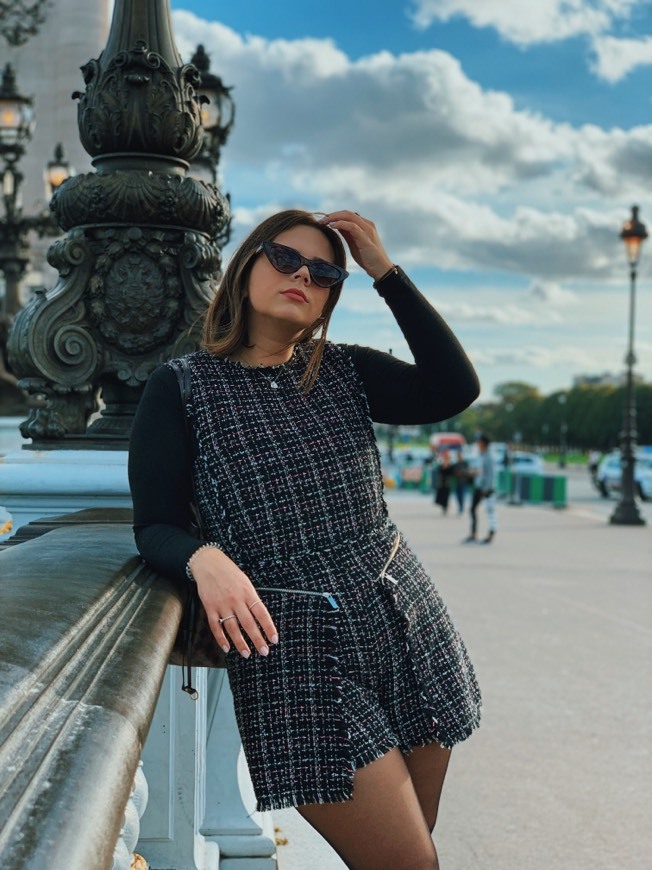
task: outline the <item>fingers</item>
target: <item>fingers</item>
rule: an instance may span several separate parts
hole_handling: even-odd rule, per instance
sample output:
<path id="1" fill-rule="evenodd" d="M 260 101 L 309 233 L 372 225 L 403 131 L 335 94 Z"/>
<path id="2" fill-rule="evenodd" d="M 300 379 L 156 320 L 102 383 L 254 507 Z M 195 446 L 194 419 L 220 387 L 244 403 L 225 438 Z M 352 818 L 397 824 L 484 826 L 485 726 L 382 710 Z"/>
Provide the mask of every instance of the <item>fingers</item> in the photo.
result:
<path id="1" fill-rule="evenodd" d="M 243 658 L 249 658 L 251 652 L 249 641 L 261 656 L 269 655 L 269 645 L 278 643 L 278 633 L 273 621 L 267 609 L 259 598 L 254 602 L 257 612 L 255 618 L 252 614 L 251 606 L 241 605 L 220 618 L 216 613 L 209 617 L 209 623 L 216 639 L 226 653 L 230 649 L 230 640 Z"/>
<path id="2" fill-rule="evenodd" d="M 192 569 L 199 595 L 206 612 L 211 630 L 220 647 L 227 653 L 232 645 L 246 658 L 251 655 L 250 641 L 261 656 L 269 653 L 269 643 L 278 643 L 278 633 L 270 615 L 250 580 L 225 552 L 218 548 L 206 547 L 199 550 L 193 560 Z"/>
<path id="3" fill-rule="evenodd" d="M 337 230 L 344 234 L 353 236 L 358 242 L 367 240 L 379 243 L 379 240 L 375 225 L 373 222 L 349 210 L 340 210 L 325 215 L 320 221 Z"/>
<path id="4" fill-rule="evenodd" d="M 375 227 L 375 224 L 370 220 L 365 218 L 358 213 L 346 209 L 344 209 L 328 213 L 321 218 L 318 222 L 323 223 L 330 224 L 334 222 L 345 221 L 360 227 L 366 226 L 371 227 Z"/>
<path id="5" fill-rule="evenodd" d="M 347 243 L 353 259 L 375 280 L 389 271 L 393 264 L 382 244 L 374 222 L 350 210 L 338 210 L 330 213 L 321 218 L 320 222 L 340 232 Z"/>

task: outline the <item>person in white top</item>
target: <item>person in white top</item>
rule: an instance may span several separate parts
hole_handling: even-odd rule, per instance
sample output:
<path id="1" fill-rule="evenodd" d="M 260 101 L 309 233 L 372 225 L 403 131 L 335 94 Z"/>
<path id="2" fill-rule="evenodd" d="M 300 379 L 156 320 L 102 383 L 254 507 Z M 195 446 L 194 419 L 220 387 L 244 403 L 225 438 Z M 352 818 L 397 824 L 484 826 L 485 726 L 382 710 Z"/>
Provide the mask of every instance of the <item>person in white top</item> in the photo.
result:
<path id="1" fill-rule="evenodd" d="M 484 500 L 487 513 L 488 525 L 488 533 L 481 543 L 488 544 L 492 542 L 497 530 L 497 521 L 495 505 L 495 470 L 494 461 L 489 448 L 490 438 L 483 434 L 478 437 L 478 446 L 481 456 L 481 462 L 479 468 L 474 473 L 474 491 L 470 511 L 471 527 L 469 536 L 465 539 L 465 543 L 475 542 L 477 538 L 477 509 L 480 502 Z"/>

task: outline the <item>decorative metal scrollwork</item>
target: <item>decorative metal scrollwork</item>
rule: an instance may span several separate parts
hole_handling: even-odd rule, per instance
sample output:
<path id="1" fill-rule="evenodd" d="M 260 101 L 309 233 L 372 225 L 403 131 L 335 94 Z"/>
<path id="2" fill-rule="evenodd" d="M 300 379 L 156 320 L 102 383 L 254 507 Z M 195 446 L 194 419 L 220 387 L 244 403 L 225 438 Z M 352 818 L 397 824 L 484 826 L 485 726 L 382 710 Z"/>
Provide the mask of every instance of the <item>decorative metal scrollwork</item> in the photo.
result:
<path id="1" fill-rule="evenodd" d="M 104 174 L 89 173 L 72 177 L 59 188 L 53 197 L 51 207 L 60 226 L 66 231 L 75 226 L 105 223 L 148 224 L 188 227 L 214 237 L 221 233 L 229 222 L 229 202 L 215 186 L 187 177 L 161 172 L 130 170 Z"/>
<path id="2" fill-rule="evenodd" d="M 79 98 L 78 115 L 81 142 L 91 156 L 117 152 L 146 153 L 152 155 L 165 155 L 189 161 L 200 151 L 203 137 L 200 112 L 200 101 L 194 94 L 200 83 L 199 71 L 189 63 L 173 70 L 162 56 L 148 49 L 147 44 L 141 40 L 131 50 L 119 52 L 104 69 L 101 60 L 91 60 L 82 67 L 86 88 L 85 93 L 77 92 L 72 96 Z"/>

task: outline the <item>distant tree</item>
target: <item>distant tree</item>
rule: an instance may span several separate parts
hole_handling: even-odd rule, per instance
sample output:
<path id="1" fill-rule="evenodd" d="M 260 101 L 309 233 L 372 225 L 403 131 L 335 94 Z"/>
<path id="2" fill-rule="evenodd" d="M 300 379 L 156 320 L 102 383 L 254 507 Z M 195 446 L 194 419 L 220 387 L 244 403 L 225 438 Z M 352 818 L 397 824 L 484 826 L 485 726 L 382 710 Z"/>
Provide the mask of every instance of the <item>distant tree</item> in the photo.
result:
<path id="1" fill-rule="evenodd" d="M 516 381 L 508 381 L 496 385 L 493 392 L 501 402 L 517 404 L 527 398 L 540 398 L 540 393 L 536 386 L 524 382 Z"/>

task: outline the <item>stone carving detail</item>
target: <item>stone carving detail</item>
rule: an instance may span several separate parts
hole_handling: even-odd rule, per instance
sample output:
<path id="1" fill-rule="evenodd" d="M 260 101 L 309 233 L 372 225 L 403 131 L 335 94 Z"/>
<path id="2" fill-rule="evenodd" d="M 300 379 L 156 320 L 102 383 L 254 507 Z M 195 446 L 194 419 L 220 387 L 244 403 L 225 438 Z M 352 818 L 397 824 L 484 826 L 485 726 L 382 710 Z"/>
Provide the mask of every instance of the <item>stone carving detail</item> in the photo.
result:
<path id="1" fill-rule="evenodd" d="M 48 259 L 61 273 L 53 290 L 39 293 L 16 317 L 8 345 L 10 363 L 22 389 L 45 396 L 45 407 L 35 408 L 21 428 L 22 437 L 38 440 L 56 439 L 85 434 L 89 415 L 97 409 L 95 395 L 98 384 L 111 396 L 110 382 L 140 389 L 153 369 L 162 361 L 195 349 L 199 337 L 201 316 L 212 298 L 221 264 L 220 249 L 203 234 L 174 230 L 116 226 L 111 228 L 77 228 L 50 248 Z"/>
<path id="2" fill-rule="evenodd" d="M 51 206 L 58 224 L 65 230 L 83 224 L 123 222 L 136 224 L 153 223 L 166 226 L 185 227 L 203 232 L 212 237 L 217 235 L 228 223 L 229 203 L 216 187 L 189 177 L 169 173 L 133 170 L 101 174 L 90 173 L 72 177 L 59 188 L 52 199 Z"/>
<path id="3" fill-rule="evenodd" d="M 139 227 L 126 229 L 102 231 L 96 233 L 103 242 L 104 252 L 98 256 L 87 293 L 89 319 L 108 344 L 127 354 L 142 354 L 158 346 L 170 337 L 179 319 L 183 301 L 183 296 L 177 263 L 165 243 L 172 241 L 163 233 L 144 232 Z"/>
<path id="4" fill-rule="evenodd" d="M 68 435 L 81 435 L 85 432 L 88 419 L 99 407 L 92 383 L 87 383 L 66 388 L 46 381 L 33 378 L 19 380 L 21 388 L 44 398 L 46 405 L 33 408 L 26 421 L 20 424 L 20 431 L 23 438 L 45 441 L 62 439 Z"/>
<path id="5" fill-rule="evenodd" d="M 0 0 L 0 31 L 10 45 L 19 46 L 24 44 L 33 36 L 37 34 L 40 26 L 45 21 L 47 12 L 52 4 L 52 0 L 14 0 Z"/>
<path id="6" fill-rule="evenodd" d="M 84 433 L 88 416 L 95 408 L 92 384 L 100 365 L 101 358 L 100 349 L 88 327 L 83 299 L 93 260 L 93 253 L 82 232 L 78 232 L 51 245 L 48 257 L 51 264 L 60 270 L 60 279 L 52 290 L 38 292 L 32 302 L 17 314 L 9 336 L 8 351 L 11 365 L 21 388 L 46 397 L 46 407 L 35 408 L 21 428 L 22 437 L 59 438 L 68 433 Z"/>
<path id="7" fill-rule="evenodd" d="M 190 161 L 200 150 L 203 137 L 200 114 L 200 99 L 194 94 L 201 81 L 199 72 L 191 63 L 173 69 L 160 54 L 150 51 L 145 40 L 138 40 L 133 48 L 116 53 L 104 69 L 101 60 L 91 60 L 82 67 L 86 89 L 85 93 L 77 92 L 72 96 L 79 98 L 78 117 L 81 142 L 91 156 L 121 152 L 135 152 L 171 156 Z"/>

